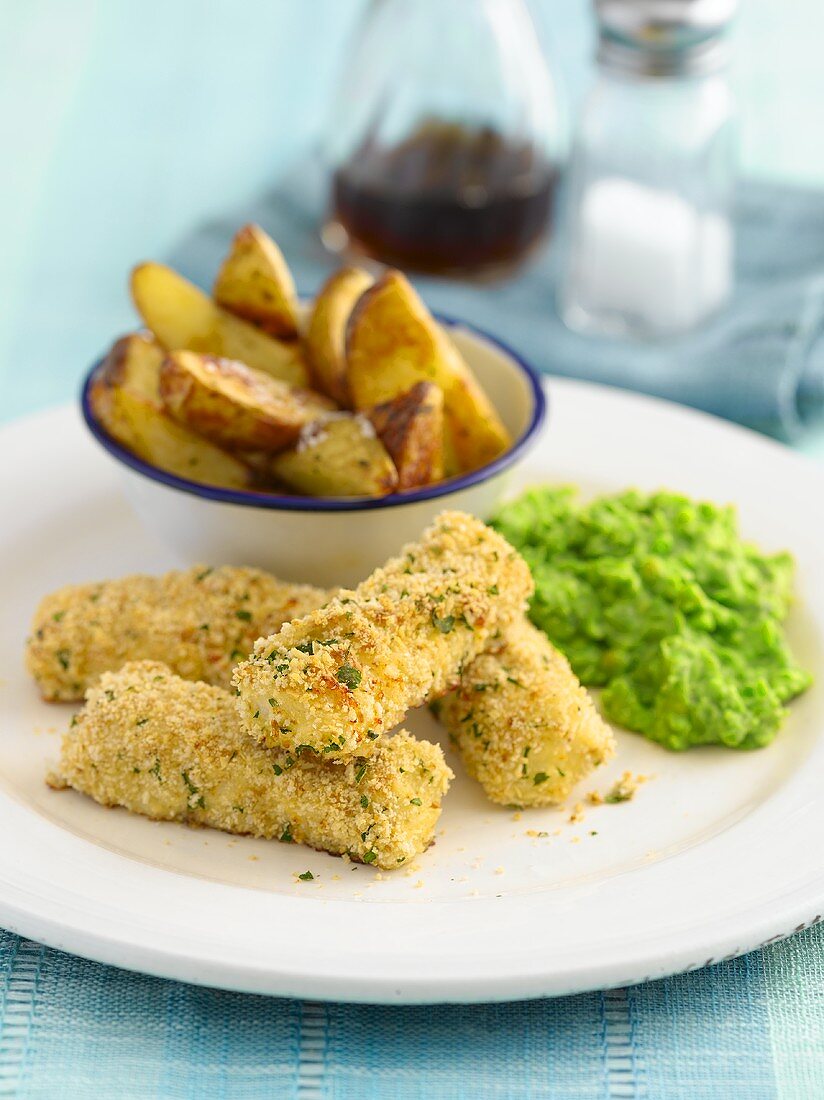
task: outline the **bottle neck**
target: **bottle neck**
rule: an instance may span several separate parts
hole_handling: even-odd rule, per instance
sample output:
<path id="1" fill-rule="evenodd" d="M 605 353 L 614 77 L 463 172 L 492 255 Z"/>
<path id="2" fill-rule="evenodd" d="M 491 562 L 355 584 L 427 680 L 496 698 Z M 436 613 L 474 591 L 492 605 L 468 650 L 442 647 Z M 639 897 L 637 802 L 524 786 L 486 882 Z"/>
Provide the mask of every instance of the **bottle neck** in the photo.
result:
<path id="1" fill-rule="evenodd" d="M 371 0 L 363 15 L 363 22 L 367 23 L 388 13 L 392 18 L 402 17 L 428 24 L 437 36 L 437 24 L 466 21 L 470 22 L 481 19 L 493 24 L 505 25 L 524 20 L 531 26 L 532 21 L 527 0 L 479 0 L 436 0 L 393 0 Z"/>
<path id="2" fill-rule="evenodd" d="M 720 72 L 726 67 L 729 57 L 729 47 L 725 36 L 719 35 L 689 45 L 671 49 L 651 48 L 629 42 L 614 35 L 602 28 L 598 41 L 597 62 L 602 69 L 624 75 L 648 78 L 684 78 L 714 74 Z"/>

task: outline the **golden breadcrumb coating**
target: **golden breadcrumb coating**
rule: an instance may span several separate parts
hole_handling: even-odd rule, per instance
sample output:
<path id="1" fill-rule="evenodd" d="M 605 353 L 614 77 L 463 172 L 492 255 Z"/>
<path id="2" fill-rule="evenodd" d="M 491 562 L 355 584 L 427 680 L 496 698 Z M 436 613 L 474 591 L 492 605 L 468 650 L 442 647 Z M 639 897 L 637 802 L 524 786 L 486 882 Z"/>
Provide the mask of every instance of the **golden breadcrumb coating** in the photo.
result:
<path id="1" fill-rule="evenodd" d="M 405 730 L 386 740 L 369 759 L 332 763 L 307 752 L 296 755 L 266 750 L 241 731 L 232 695 L 223 689 L 181 679 L 161 663 L 144 661 L 127 664 L 118 673 L 105 673 L 87 695 L 85 704 L 63 740 L 59 773 L 49 781 L 54 786 L 69 786 L 105 805 L 121 806 L 154 819 L 202 824 L 234 833 L 301 843 L 390 870 L 402 865 L 429 847 L 451 775 L 439 746 L 416 740 Z"/>
<path id="2" fill-rule="evenodd" d="M 136 575 L 115 580 L 67 586 L 45 597 L 37 610 L 27 645 L 26 663 L 46 700 L 77 700 L 105 671 L 115 671 L 129 660 L 161 660 L 186 679 L 197 679 L 229 688 L 233 666 L 248 655 L 256 638 L 274 631 L 291 618 L 318 607 L 329 597 L 326 592 L 309 586 L 285 584 L 259 569 L 231 567 L 209 568 L 202 565 L 156 577 Z"/>
<path id="3" fill-rule="evenodd" d="M 408 710 L 456 686 L 462 667 L 484 649 L 495 632 L 523 613 L 534 584 L 524 561 L 499 534 L 466 513 L 444 512 L 416 543 L 411 543 L 353 591 L 341 590 L 326 606 L 284 626 L 278 634 L 257 641 L 253 655 L 234 671 L 243 728 L 268 747 L 296 750 L 305 745 L 331 758 L 370 754 L 378 738 L 403 719 Z"/>
<path id="4" fill-rule="evenodd" d="M 565 659 L 542 633 L 524 617 L 507 628 L 491 649 L 466 666 L 458 689 L 432 705 L 459 751 L 470 775 L 480 782 L 491 801 L 507 805 L 538 806 L 561 802 L 584 776 L 614 754 L 614 737 Z"/>

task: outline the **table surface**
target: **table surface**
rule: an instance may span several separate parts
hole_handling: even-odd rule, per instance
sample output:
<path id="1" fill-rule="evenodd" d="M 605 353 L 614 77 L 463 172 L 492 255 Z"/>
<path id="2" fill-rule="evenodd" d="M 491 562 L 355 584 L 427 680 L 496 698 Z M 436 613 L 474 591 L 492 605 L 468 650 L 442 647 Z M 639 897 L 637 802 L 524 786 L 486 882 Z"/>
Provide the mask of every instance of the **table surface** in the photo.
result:
<path id="1" fill-rule="evenodd" d="M 636 989 L 517 1006 L 387 1010 L 265 1001 L 139 978 L 69 958 L 0 932 L 0 1094 L 43 1097 L 123 1094 L 127 1096 L 462 1096 L 468 1079 L 487 1096 L 715 1097 L 733 1095 L 792 1098 L 824 1094 L 824 933 L 815 928 L 742 960 Z M 124 0 L 33 0 L 0 6 L 0 138 L 5 155 L 0 180 L 0 421 L 73 397 L 83 369 L 117 333 L 135 325 L 125 286 L 128 270 L 137 259 L 166 257 L 192 228 L 254 199 L 320 134 L 331 87 L 363 0 L 252 0 L 244 5 L 131 4 Z M 820 63 L 824 10 L 818 0 L 748 0 L 736 26 L 734 77 L 741 107 L 741 162 L 747 173 L 824 186 L 824 147 L 813 112 L 824 99 L 824 68 Z M 536 18 L 574 106 L 587 82 L 592 33 L 584 0 L 532 0 Z M 802 448 L 824 461 L 824 432 Z"/>

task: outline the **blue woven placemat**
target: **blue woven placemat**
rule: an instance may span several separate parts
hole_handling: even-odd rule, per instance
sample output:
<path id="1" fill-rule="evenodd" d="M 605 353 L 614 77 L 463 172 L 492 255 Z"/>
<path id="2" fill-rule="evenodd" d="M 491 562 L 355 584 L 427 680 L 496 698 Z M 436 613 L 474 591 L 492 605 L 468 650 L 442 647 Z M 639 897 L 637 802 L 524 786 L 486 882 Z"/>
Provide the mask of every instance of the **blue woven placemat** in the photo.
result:
<path id="1" fill-rule="evenodd" d="M 532 1100 L 814 1100 L 824 1094 L 824 929 L 818 927 L 748 956 L 698 972 L 627 989 L 509 1005 L 385 1008 L 297 1002 L 221 992 L 131 974 L 89 963 L 0 932 L 0 1094 L 35 1100 L 86 1097 L 180 1100 L 272 1098 L 276 1100 L 446 1100 L 522 1098 Z"/>

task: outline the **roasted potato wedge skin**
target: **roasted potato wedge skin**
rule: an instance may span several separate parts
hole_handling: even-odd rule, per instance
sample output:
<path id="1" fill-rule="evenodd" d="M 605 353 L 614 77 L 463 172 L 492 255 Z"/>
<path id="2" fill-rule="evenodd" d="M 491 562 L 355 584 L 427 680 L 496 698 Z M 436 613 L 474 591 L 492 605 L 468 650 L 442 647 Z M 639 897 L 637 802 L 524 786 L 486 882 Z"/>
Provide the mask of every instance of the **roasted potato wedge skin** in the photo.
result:
<path id="1" fill-rule="evenodd" d="M 160 407 L 160 371 L 166 352 L 152 336 L 142 333 L 127 334 L 115 342 L 96 373 L 96 377 L 109 385 L 129 389 L 132 393 Z"/>
<path id="2" fill-rule="evenodd" d="M 355 267 L 345 267 L 332 275 L 324 284 L 315 299 L 306 330 L 305 341 L 308 354 L 308 364 L 313 384 L 344 408 L 352 408 L 348 385 L 345 349 L 346 327 L 353 308 L 360 297 L 374 282 L 373 277 L 365 270 Z"/>
<path id="3" fill-rule="evenodd" d="M 230 450 L 258 450 L 275 453 L 295 443 L 303 427 L 334 409 L 332 402 L 318 394 L 291 386 L 239 362 L 189 351 L 176 351 L 167 356 L 160 369 L 160 392 L 167 410 L 177 421 Z"/>
<path id="4" fill-rule="evenodd" d="M 297 447 L 272 458 L 269 471 L 275 478 L 299 493 L 321 497 L 368 497 L 383 496 L 397 489 L 398 475 L 392 460 L 365 416 L 340 413 L 311 424 L 302 432 Z"/>
<path id="5" fill-rule="evenodd" d="M 174 421 L 159 404 L 126 386 L 112 384 L 100 370 L 92 383 L 89 394 L 91 410 L 97 420 L 110 436 L 148 463 L 176 476 L 207 485 L 231 489 L 247 489 L 253 487 L 253 476 L 249 468 L 237 459 Z"/>
<path id="6" fill-rule="evenodd" d="M 432 382 L 419 382 L 409 390 L 390 401 L 374 407 L 368 415 L 377 433 L 395 464 L 398 474 L 398 490 L 407 490 L 432 484 L 444 478 L 444 440 L 443 391 Z"/>
<path id="7" fill-rule="evenodd" d="M 257 225 L 247 224 L 236 233 L 230 250 L 219 271 L 213 290 L 214 300 L 231 313 L 246 320 L 270 335 L 279 339 L 292 340 L 299 335 L 298 302 L 294 281 L 281 251 L 272 239 Z"/>
<path id="8" fill-rule="evenodd" d="M 166 351 L 191 350 L 237 360 L 290 384 L 299 386 L 308 384 L 308 374 L 302 350 L 298 344 L 290 344 L 278 341 L 220 307 L 200 289 L 166 266 L 151 262 L 138 265 L 132 272 L 131 290 L 134 303 L 144 322 Z"/>
<path id="9" fill-rule="evenodd" d="M 511 439 L 499 416 L 455 346 L 431 315 L 409 282 L 399 271 L 388 271 L 358 300 L 348 320 L 346 337 L 347 378 L 355 409 L 366 409 L 390 400 L 409 389 L 419 381 L 430 381 L 440 386 L 444 393 L 446 476 L 476 469 L 494 459 L 510 446 Z"/>

